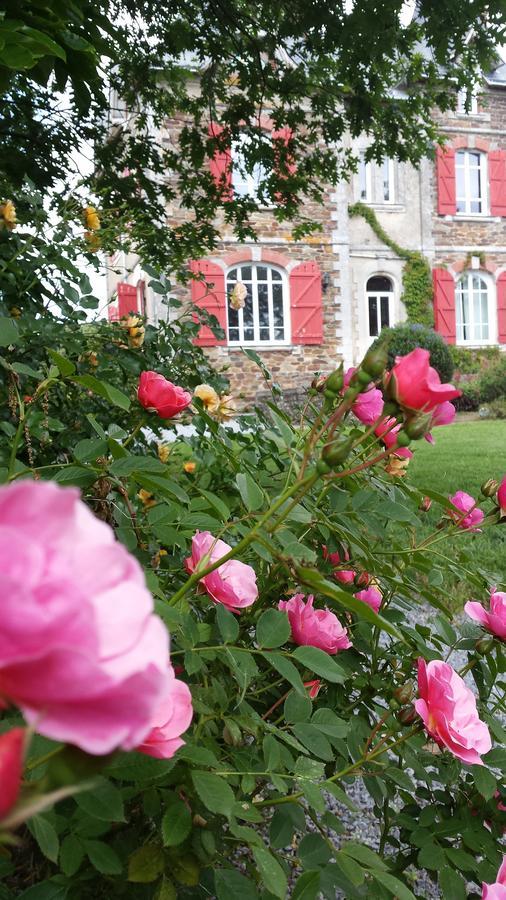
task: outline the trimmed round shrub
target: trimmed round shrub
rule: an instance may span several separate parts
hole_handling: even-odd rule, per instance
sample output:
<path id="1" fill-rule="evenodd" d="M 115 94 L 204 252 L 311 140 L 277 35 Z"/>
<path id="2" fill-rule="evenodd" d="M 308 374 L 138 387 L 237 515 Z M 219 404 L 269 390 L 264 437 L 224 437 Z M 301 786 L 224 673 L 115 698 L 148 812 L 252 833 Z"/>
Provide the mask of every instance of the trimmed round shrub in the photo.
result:
<path id="1" fill-rule="evenodd" d="M 373 347 L 377 345 L 380 339 L 389 338 L 388 355 L 388 367 L 392 369 L 396 357 L 404 355 L 419 347 L 429 350 L 431 366 L 438 372 L 442 382 L 450 382 L 454 371 L 454 365 L 450 350 L 440 335 L 428 326 L 416 323 L 402 323 L 394 327 L 383 329 L 380 337 L 374 342 Z"/>
<path id="2" fill-rule="evenodd" d="M 498 363 L 482 374 L 479 380 L 480 392 L 482 401 L 486 402 L 500 398 L 506 397 L 506 354 Z"/>

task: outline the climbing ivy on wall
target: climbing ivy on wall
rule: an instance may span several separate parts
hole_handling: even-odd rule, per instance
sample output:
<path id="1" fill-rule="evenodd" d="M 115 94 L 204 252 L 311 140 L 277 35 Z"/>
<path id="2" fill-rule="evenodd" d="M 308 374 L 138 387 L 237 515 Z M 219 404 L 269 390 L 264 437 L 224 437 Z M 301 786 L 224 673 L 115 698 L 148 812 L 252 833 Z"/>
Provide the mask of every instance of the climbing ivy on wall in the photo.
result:
<path id="1" fill-rule="evenodd" d="M 349 216 L 362 216 L 379 239 L 399 257 L 405 261 L 403 272 L 403 289 L 402 300 L 406 309 L 409 322 L 423 324 L 432 327 L 434 323 L 432 305 L 433 293 L 431 269 L 427 260 L 420 252 L 404 248 L 391 238 L 379 222 L 374 211 L 361 201 L 349 206 Z"/>

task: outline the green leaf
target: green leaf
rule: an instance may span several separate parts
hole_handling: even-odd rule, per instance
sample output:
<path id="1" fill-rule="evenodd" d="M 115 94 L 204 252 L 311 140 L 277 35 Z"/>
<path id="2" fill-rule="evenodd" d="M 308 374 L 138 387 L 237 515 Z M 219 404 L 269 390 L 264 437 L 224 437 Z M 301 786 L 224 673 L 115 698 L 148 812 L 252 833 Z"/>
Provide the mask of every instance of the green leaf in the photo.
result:
<path id="1" fill-rule="evenodd" d="M 387 869 L 386 865 L 378 854 L 366 846 L 352 841 L 349 841 L 341 845 L 341 850 L 348 855 L 351 856 L 359 862 L 370 868 L 383 869 Z"/>
<path id="2" fill-rule="evenodd" d="M 216 617 L 219 630 L 224 643 L 235 643 L 239 634 L 239 625 L 237 617 L 221 604 L 217 604 Z"/>
<path id="3" fill-rule="evenodd" d="M 53 480 L 59 484 L 65 485 L 67 484 L 74 485 L 78 487 L 87 487 L 93 483 L 97 478 L 97 472 L 89 467 L 83 467 L 70 465 L 61 469 L 53 476 Z"/>
<path id="4" fill-rule="evenodd" d="M 122 796 L 120 790 L 111 782 L 104 778 L 95 779 L 95 784 L 99 781 L 98 786 L 94 786 L 93 790 L 76 794 L 74 798 L 79 808 L 92 817 L 108 822 L 124 822 L 125 818 L 123 802 Z"/>
<path id="5" fill-rule="evenodd" d="M 156 880 L 163 872 L 165 867 L 165 860 L 163 850 L 160 846 L 152 845 L 145 845 L 134 851 L 130 856 L 128 862 L 128 881 L 136 883 L 151 883 Z"/>
<path id="6" fill-rule="evenodd" d="M 20 337 L 17 325 L 14 319 L 10 317 L 0 317 L 0 347 L 8 346 L 17 342 L 20 338 Z"/>
<path id="7" fill-rule="evenodd" d="M 60 853 L 60 868 L 67 877 L 73 876 L 78 870 L 84 858 L 85 852 L 81 842 L 74 834 L 69 834 L 62 841 Z"/>
<path id="8" fill-rule="evenodd" d="M 103 456 L 108 452 L 108 445 L 106 440 L 86 438 L 78 442 L 73 449 L 73 453 L 76 459 L 80 462 L 92 462 L 96 461 L 98 457 Z"/>
<path id="9" fill-rule="evenodd" d="M 462 876 L 453 869 L 446 865 L 439 874 L 439 884 L 442 892 L 442 896 L 447 900 L 466 900 L 467 894 L 466 884 Z"/>
<path id="10" fill-rule="evenodd" d="M 171 859 L 171 873 L 177 881 L 187 886 L 195 886 L 199 883 L 200 877 L 200 866 L 197 858 L 194 854 L 186 853 L 182 856 L 178 855 L 175 859 Z"/>
<path id="11" fill-rule="evenodd" d="M 310 646 L 300 646 L 293 653 L 293 657 L 300 663 L 327 680 L 336 683 L 343 683 L 345 679 L 345 673 L 328 653 L 318 648 Z"/>
<path id="12" fill-rule="evenodd" d="M 317 867 L 324 866 L 329 860 L 332 854 L 327 843 L 320 834 L 313 833 L 305 835 L 300 842 L 298 850 L 298 854 L 304 869 L 313 869 Z"/>
<path id="13" fill-rule="evenodd" d="M 154 896 L 154 900 L 177 900 L 177 891 L 175 886 L 172 881 L 164 877 L 157 890 Z"/>
<path id="14" fill-rule="evenodd" d="M 29 823 L 29 828 L 38 844 L 41 851 L 48 859 L 55 863 L 57 862 L 59 851 L 59 840 L 56 831 L 51 823 L 42 815 L 34 815 Z"/>
<path id="15" fill-rule="evenodd" d="M 292 731 L 300 742 L 312 753 L 319 758 L 327 761 L 331 761 L 335 758 L 335 753 L 326 737 L 319 731 L 317 727 L 309 723 L 297 723 L 292 726 Z"/>
<path id="16" fill-rule="evenodd" d="M 104 842 L 95 840 L 85 840 L 83 841 L 87 856 L 92 864 L 100 873 L 108 875 L 115 875 L 122 873 L 122 865 L 121 861 L 113 849 Z"/>
<path id="17" fill-rule="evenodd" d="M 74 364 L 64 356 L 49 348 L 47 348 L 47 352 L 51 360 L 57 367 L 63 377 L 71 375 L 77 370 Z"/>
<path id="18" fill-rule="evenodd" d="M 309 697 L 303 697 L 291 691 L 285 701 L 284 706 L 284 717 L 286 722 L 294 723 L 307 721 L 310 717 L 312 709 L 312 703 Z"/>
<path id="19" fill-rule="evenodd" d="M 252 852 L 263 882 L 268 891 L 281 900 L 285 900 L 287 893 L 287 880 L 285 872 L 272 854 L 266 849 L 258 847 L 253 847 Z"/>
<path id="20" fill-rule="evenodd" d="M 114 405 L 124 410 L 128 411 L 130 407 L 130 400 L 127 396 L 112 385 L 102 381 L 91 375 L 74 376 L 70 379 L 74 382 L 109 401 Z"/>
<path id="21" fill-rule="evenodd" d="M 161 826 L 162 835 L 164 846 L 176 846 L 182 843 L 191 831 L 192 819 L 190 811 L 185 803 L 178 799 L 169 805 L 162 819 Z"/>
<path id="22" fill-rule="evenodd" d="M 319 896 L 320 888 L 320 872 L 317 870 L 311 870 L 303 873 L 297 880 L 292 895 L 292 900 L 315 900 Z"/>
<path id="23" fill-rule="evenodd" d="M 272 648 L 277 648 L 286 642 L 290 637 L 291 633 L 291 629 L 288 617 L 284 612 L 274 609 L 268 609 L 262 613 L 257 623 L 256 630 L 256 641 L 259 647 Z"/>
<path id="24" fill-rule="evenodd" d="M 214 873 L 214 880 L 216 893 L 218 900 L 232 900 L 232 898 L 241 898 L 241 900 L 259 900 L 259 894 L 253 882 L 234 869 L 216 869 Z"/>
<path id="25" fill-rule="evenodd" d="M 21 894 L 18 894 L 16 900 L 64 900 L 68 895 L 69 885 L 65 885 L 49 880 L 35 885 L 29 888 Z M 9 900 L 11 896 L 9 894 Z"/>
<path id="26" fill-rule="evenodd" d="M 195 789 L 200 799 L 206 807 L 212 812 L 221 814 L 227 816 L 231 814 L 232 808 L 235 801 L 235 797 L 233 791 L 224 778 L 210 773 L 196 771 L 192 773 L 192 778 Z"/>
<path id="27" fill-rule="evenodd" d="M 253 511 L 260 509 L 264 503 L 264 496 L 262 490 L 249 474 L 239 473 L 236 477 L 236 483 L 242 499 L 245 506 L 248 510 Z"/>
<path id="28" fill-rule="evenodd" d="M 398 900 L 416 900 L 414 894 L 402 882 L 392 875 L 382 871 L 374 870 L 370 872 L 374 879 L 388 889 L 394 896 Z"/>
<path id="29" fill-rule="evenodd" d="M 292 685 L 299 695 L 306 697 L 307 695 L 306 691 L 299 673 L 297 669 L 289 659 L 279 653 L 267 652 L 262 654 L 269 664 L 274 668 Z"/>
<path id="30" fill-rule="evenodd" d="M 475 785 L 480 794 L 487 800 L 491 799 L 497 789 L 497 785 L 496 778 L 485 766 L 475 765 L 471 767 Z"/>
<path id="31" fill-rule="evenodd" d="M 302 584 L 307 584 L 312 590 L 332 599 L 347 610 L 353 612 L 366 621 L 384 630 L 404 643 L 405 639 L 401 632 L 391 623 L 382 616 L 375 613 L 369 605 L 338 588 L 326 579 L 315 569 L 308 569 L 297 566 L 297 573 Z"/>

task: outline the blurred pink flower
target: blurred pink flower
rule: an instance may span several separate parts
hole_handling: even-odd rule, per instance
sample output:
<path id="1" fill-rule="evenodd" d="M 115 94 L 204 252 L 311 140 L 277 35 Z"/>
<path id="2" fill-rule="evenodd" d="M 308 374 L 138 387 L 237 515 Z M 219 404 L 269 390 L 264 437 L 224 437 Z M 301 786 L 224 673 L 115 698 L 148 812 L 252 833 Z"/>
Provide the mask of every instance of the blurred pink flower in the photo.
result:
<path id="1" fill-rule="evenodd" d="M 501 482 L 497 492 L 497 500 L 500 507 L 502 513 L 506 515 L 506 476 L 504 476 Z"/>
<path id="2" fill-rule="evenodd" d="M 200 584 L 214 601 L 222 604 L 233 611 L 237 609 L 248 607 L 254 603 L 258 596 L 255 570 L 252 567 L 236 559 L 230 559 L 200 580 Z M 228 553 L 232 548 L 224 541 L 216 539 L 211 532 L 196 532 L 192 540 L 192 555 L 185 560 L 186 569 L 190 573 L 204 569 Z"/>
<path id="3" fill-rule="evenodd" d="M 484 513 L 481 509 L 476 507 L 476 503 L 475 499 L 464 491 L 458 491 L 452 496 L 448 498 L 458 512 L 451 511 L 450 514 L 458 526 L 463 529 L 468 529 L 474 531 L 480 531 L 477 526 L 481 524 L 484 518 Z M 463 517 L 462 513 L 470 513 Z"/>
<path id="4" fill-rule="evenodd" d="M 503 861 L 499 869 L 496 882 L 490 884 L 482 883 L 482 900 L 506 900 L 506 856 L 504 856 Z"/>
<path id="5" fill-rule="evenodd" d="M 163 375 L 152 371 L 143 371 L 140 376 L 138 388 L 138 399 L 140 404 L 149 411 L 154 411 L 163 419 L 172 418 L 184 410 L 190 403 L 192 399 L 191 393 L 167 380 Z"/>
<path id="6" fill-rule="evenodd" d="M 491 748 L 491 738 L 487 725 L 479 719 L 474 695 L 459 675 L 446 663 L 440 660 L 433 660 L 427 663 L 421 657 L 418 661 L 418 687 L 419 697 L 414 704 L 416 711 L 421 717 L 428 733 L 439 745 L 447 748 L 453 755 L 467 764 L 482 765 L 481 754 L 487 754 Z"/>
<path id="7" fill-rule="evenodd" d="M 461 391 L 450 384 L 443 384 L 437 371 L 430 366 L 430 354 L 428 350 L 421 348 L 417 348 L 406 355 L 398 357 L 388 377 L 388 382 L 393 390 L 393 395 L 399 404 L 409 410 L 431 411 L 445 402 L 461 396 Z"/>
<path id="8" fill-rule="evenodd" d="M 366 589 L 358 592 L 353 596 L 369 605 L 378 614 L 382 600 L 382 595 L 378 588 L 371 586 Z"/>
<path id="9" fill-rule="evenodd" d="M 348 551 L 344 549 L 342 556 L 337 551 L 330 553 L 325 545 L 322 545 L 322 549 L 323 557 L 326 561 L 330 562 L 331 566 L 336 567 L 345 562 L 348 562 L 350 558 Z M 343 584 L 349 584 L 353 582 L 356 574 L 353 569 L 348 570 L 335 568 L 332 574 L 334 578 Z"/>
<path id="10" fill-rule="evenodd" d="M 397 441 L 397 436 L 402 426 L 402 422 L 395 425 L 395 418 L 384 418 L 374 430 L 375 435 L 380 438 L 389 450 Z M 408 459 L 413 456 L 413 452 L 406 447 L 401 447 L 396 450 L 394 455 L 398 457 Z"/>
<path id="11" fill-rule="evenodd" d="M 464 610 L 472 619 L 480 624 L 485 629 L 502 640 L 506 642 L 506 593 L 500 592 L 493 590 L 490 595 L 490 607 L 487 611 L 481 603 L 469 601 L 465 605 Z"/>
<path id="12" fill-rule="evenodd" d="M 378 420 L 383 410 L 384 400 L 382 392 L 371 382 L 366 391 L 360 393 L 351 408 L 354 414 L 360 422 L 366 425 L 371 425 Z M 352 367 L 348 369 L 344 376 L 344 387 L 347 388 L 356 369 Z"/>
<path id="13" fill-rule="evenodd" d="M 314 596 L 310 595 L 304 604 L 304 594 L 296 594 L 287 601 L 279 601 L 278 608 L 287 612 L 294 642 L 303 646 L 313 646 L 321 649 L 330 654 L 336 654 L 339 650 L 343 650 L 352 646 L 348 638 L 347 631 L 332 612 L 327 609 L 313 609 Z"/>
<path id="14" fill-rule="evenodd" d="M 117 748 L 129 750 L 141 743 L 149 731 L 152 718 L 164 695 L 169 654 L 167 629 L 153 613 L 153 600 L 147 588 L 140 565 L 115 538 L 111 528 L 96 518 L 80 499 L 77 489 L 62 488 L 53 483 L 24 480 L 0 489 L 0 578 L 2 602 L 2 621 L 0 631 L 0 690 L 3 700 L 19 706 L 25 717 L 41 734 L 58 741 L 73 743 L 91 754 L 105 755 Z"/>
<path id="15" fill-rule="evenodd" d="M 456 410 L 454 405 L 447 400 L 436 407 L 433 412 L 430 427 L 432 428 L 452 424 L 456 415 Z M 429 433 L 425 435 L 425 439 L 430 443 L 434 443 L 433 435 Z"/>
<path id="16" fill-rule="evenodd" d="M 15 728 L 0 736 L 0 820 L 4 818 L 15 804 L 19 795 L 22 774 L 25 731 L 21 728 Z"/>
<path id="17" fill-rule="evenodd" d="M 191 693 L 189 687 L 183 682 L 175 678 L 174 670 L 170 665 L 167 677 L 167 695 L 159 707 L 152 721 L 152 729 L 142 743 L 136 749 L 145 754 L 158 758 L 170 759 L 184 743 L 180 736 L 189 726 L 192 720 L 193 712 Z"/>

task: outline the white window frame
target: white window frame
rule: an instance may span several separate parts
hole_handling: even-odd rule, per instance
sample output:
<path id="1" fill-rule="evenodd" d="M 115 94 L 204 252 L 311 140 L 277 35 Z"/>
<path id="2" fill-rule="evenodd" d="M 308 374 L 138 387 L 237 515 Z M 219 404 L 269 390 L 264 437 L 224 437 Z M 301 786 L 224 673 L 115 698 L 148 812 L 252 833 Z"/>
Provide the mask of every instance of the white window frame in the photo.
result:
<path id="1" fill-rule="evenodd" d="M 497 343 L 497 317 L 495 305 L 495 290 L 492 280 L 480 270 L 472 270 L 463 272 L 456 282 L 455 291 L 456 342 L 460 346 L 469 346 L 473 347 L 493 345 Z M 484 282 L 487 293 L 488 335 L 487 339 L 464 338 L 462 335 L 463 323 L 459 322 L 462 298 L 460 288 L 465 279 L 467 283 L 469 316 L 468 326 L 472 334 L 475 326 L 472 281 L 473 277 L 478 277 Z"/>
<path id="2" fill-rule="evenodd" d="M 455 156 L 455 174 L 456 196 L 456 204 L 463 203 L 465 208 L 456 212 L 456 216 L 475 216 L 480 217 L 488 214 L 488 165 L 487 154 L 474 148 L 464 148 L 456 151 Z M 471 154 L 479 157 L 480 161 L 479 167 L 480 175 L 481 197 L 472 197 L 470 187 L 470 162 Z M 457 192 L 458 188 L 457 168 L 462 168 L 464 172 L 464 196 L 460 197 Z M 479 212 L 471 211 L 471 204 L 477 201 L 481 201 L 481 209 Z M 459 158 L 463 156 L 464 162 L 463 166 L 459 166 Z"/>
<path id="3" fill-rule="evenodd" d="M 110 90 L 109 104 L 110 110 L 110 120 L 111 124 L 123 124 L 127 122 L 128 118 L 128 110 L 126 102 L 119 94 L 116 88 L 111 87 Z"/>
<path id="4" fill-rule="evenodd" d="M 227 301 L 226 307 L 227 311 L 227 345 L 231 347 L 239 347 L 246 346 L 266 349 L 291 345 L 291 327 L 289 286 L 287 274 L 285 270 L 269 263 L 258 261 L 245 261 L 231 266 L 227 269 L 225 280 Z M 243 309 L 238 310 L 239 340 L 229 340 L 229 278 L 232 271 L 250 267 L 252 271 L 251 281 L 253 302 L 253 322 L 254 336 L 253 340 L 244 340 Z M 281 281 L 275 283 L 280 283 L 282 287 L 283 309 L 284 339 L 280 340 L 273 337 L 274 328 L 273 313 L 272 279 L 267 281 L 267 290 L 269 309 L 270 340 L 260 340 L 258 307 L 257 274 L 258 268 L 265 268 L 270 271 L 275 271 L 281 275 Z M 242 281 L 242 277 L 239 277 L 238 281 Z"/>
<path id="5" fill-rule="evenodd" d="M 245 133 L 232 142 L 231 152 L 232 160 L 232 187 L 235 195 L 253 200 L 258 204 L 262 206 L 268 206 L 268 203 L 260 203 L 258 195 L 258 189 L 261 182 L 265 180 L 266 175 L 265 170 L 261 163 L 256 162 L 253 168 L 253 172 L 246 171 L 245 164 L 243 147 L 247 144 L 251 143 L 251 138 Z"/>
<path id="6" fill-rule="evenodd" d="M 394 159 L 387 157 L 382 159 L 381 168 L 381 202 L 385 204 L 391 204 L 395 203 L 395 178 Z M 385 173 L 387 176 L 388 191 L 389 195 L 388 199 L 385 198 Z"/>
<path id="7" fill-rule="evenodd" d="M 388 325 L 382 327 L 391 327 L 395 324 L 394 319 L 394 301 L 395 293 L 393 280 L 390 275 L 386 275 L 381 273 L 375 273 L 368 277 L 365 286 L 366 308 L 366 318 L 368 338 L 372 341 L 378 337 L 382 330 L 381 323 L 381 313 L 380 298 L 388 296 L 388 316 L 389 320 Z M 390 281 L 391 287 L 389 291 L 367 290 L 367 284 L 374 278 L 386 278 Z M 378 330 L 376 335 L 372 335 L 370 331 L 370 299 L 377 299 L 377 326 Z"/>
<path id="8" fill-rule="evenodd" d="M 458 90 L 457 99 L 457 113 L 467 116 L 479 115 L 478 102 L 478 95 L 474 90 L 470 93 L 465 89 Z M 469 98 L 469 108 L 467 111 L 466 106 Z"/>
<path id="9" fill-rule="evenodd" d="M 361 152 L 359 157 L 358 174 L 359 199 L 361 202 L 370 203 L 372 202 L 372 170 L 371 161 L 366 161 L 365 156 L 365 152 Z M 363 185 L 365 188 L 365 196 L 362 196 Z"/>

